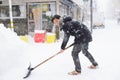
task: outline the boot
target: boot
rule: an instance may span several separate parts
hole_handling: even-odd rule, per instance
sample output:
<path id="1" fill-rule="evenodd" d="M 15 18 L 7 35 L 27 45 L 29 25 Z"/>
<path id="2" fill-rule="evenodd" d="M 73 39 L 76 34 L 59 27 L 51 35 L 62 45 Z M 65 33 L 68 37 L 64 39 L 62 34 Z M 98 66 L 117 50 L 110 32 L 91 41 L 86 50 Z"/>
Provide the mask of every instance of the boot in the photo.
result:
<path id="1" fill-rule="evenodd" d="M 97 69 L 99 67 L 97 66 L 92 65 L 87 68 L 93 69 Z"/>
<path id="2" fill-rule="evenodd" d="M 74 70 L 74 71 L 67 73 L 70 75 L 77 75 L 81 73 L 79 72 L 78 72 Z"/>

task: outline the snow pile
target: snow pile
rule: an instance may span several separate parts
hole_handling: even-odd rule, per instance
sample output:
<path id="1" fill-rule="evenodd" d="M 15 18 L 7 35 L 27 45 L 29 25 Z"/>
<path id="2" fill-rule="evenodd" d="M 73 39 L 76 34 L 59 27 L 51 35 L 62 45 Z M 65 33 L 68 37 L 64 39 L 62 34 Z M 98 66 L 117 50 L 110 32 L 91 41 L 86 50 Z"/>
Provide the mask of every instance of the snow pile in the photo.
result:
<path id="1" fill-rule="evenodd" d="M 0 43 L 11 44 L 15 42 L 18 44 L 19 41 L 21 44 L 21 40 L 20 40 L 18 35 L 17 37 L 17 34 L 9 28 L 4 27 L 4 25 L 2 24 L 0 24 L 0 40 L 1 38 Z"/>
<path id="2" fill-rule="evenodd" d="M 25 56 L 24 51 L 25 53 L 24 47 L 28 46 L 27 45 L 27 44 L 20 40 L 19 36 L 17 36 L 17 34 L 10 29 L 9 28 L 5 28 L 3 24 L 0 24 L 0 75 L 1 75 L 4 77 L 0 77 L 0 80 L 6 80 L 5 78 L 7 78 L 7 75 L 8 72 L 13 71 L 10 73 L 15 73 L 15 74 L 19 73 L 20 75 L 20 71 L 19 70 L 23 71 L 22 70 L 22 67 L 20 67 L 26 65 L 24 64 L 26 60 L 25 61 Z M 10 74 L 12 75 L 8 74 L 8 76 L 14 77 L 13 76 L 15 75 Z M 15 71 L 15 69 L 18 69 L 18 71 Z M 13 80 L 12 78 L 9 80 Z M 23 45 L 25 46 L 22 46 Z M 5 77 L 4 76 L 5 75 Z"/>

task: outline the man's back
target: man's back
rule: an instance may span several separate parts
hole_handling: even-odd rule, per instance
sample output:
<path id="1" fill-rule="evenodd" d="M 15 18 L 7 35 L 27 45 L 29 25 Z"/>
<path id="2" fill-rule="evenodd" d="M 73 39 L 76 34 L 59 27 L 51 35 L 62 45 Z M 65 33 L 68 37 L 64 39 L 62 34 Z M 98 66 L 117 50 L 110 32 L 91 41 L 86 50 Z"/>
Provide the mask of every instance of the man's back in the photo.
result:
<path id="1" fill-rule="evenodd" d="M 75 40 L 79 41 L 82 42 L 80 41 L 84 42 L 88 42 L 92 41 L 92 38 L 91 33 L 87 27 L 88 26 L 83 25 L 85 24 L 80 24 L 80 22 L 76 21 L 68 21 L 70 22 L 66 22 L 63 27 L 64 32 L 67 34 L 72 35 L 70 36 L 75 36 Z"/>

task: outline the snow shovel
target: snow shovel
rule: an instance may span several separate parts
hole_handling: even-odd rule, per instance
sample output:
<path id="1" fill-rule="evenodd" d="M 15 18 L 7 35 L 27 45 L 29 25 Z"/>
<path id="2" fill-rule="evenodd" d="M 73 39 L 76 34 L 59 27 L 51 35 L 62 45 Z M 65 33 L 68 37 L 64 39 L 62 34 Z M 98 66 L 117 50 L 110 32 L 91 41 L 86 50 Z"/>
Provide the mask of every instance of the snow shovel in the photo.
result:
<path id="1" fill-rule="evenodd" d="M 22 78 L 24 78 L 24 79 L 30 76 L 31 72 L 32 71 L 44 63 L 56 56 L 61 53 L 60 51 L 55 54 L 51 56 L 42 62 L 35 66 L 36 67 L 31 68 L 31 63 L 28 68 L 28 72 L 26 76 Z M 74 43 L 65 48 L 65 50 L 69 48 L 74 45 Z"/>

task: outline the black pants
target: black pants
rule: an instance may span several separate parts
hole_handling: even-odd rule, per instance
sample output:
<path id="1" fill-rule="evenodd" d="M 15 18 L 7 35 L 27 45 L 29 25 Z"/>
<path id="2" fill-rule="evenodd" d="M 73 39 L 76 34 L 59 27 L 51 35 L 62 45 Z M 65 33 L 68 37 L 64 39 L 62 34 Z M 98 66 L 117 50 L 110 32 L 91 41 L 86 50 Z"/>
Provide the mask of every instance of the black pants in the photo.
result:
<path id="1" fill-rule="evenodd" d="M 78 43 L 80 44 L 75 44 L 72 51 L 72 55 L 75 67 L 75 69 L 77 72 L 81 72 L 81 67 L 79 58 L 79 54 L 82 49 L 82 52 L 89 60 L 94 66 L 97 66 L 98 65 L 91 54 L 88 52 L 88 45 L 89 47 L 88 43 Z"/>

